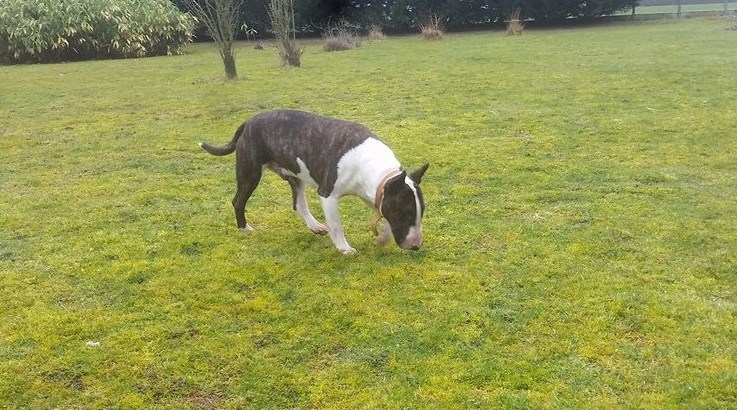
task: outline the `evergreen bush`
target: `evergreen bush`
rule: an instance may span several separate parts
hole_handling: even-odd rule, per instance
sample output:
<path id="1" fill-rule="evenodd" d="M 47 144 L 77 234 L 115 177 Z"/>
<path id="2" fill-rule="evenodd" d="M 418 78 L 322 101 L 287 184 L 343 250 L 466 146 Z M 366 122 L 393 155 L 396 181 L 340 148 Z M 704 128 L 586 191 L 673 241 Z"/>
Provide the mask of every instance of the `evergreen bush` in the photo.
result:
<path id="1" fill-rule="evenodd" d="M 191 41 L 196 20 L 190 14 L 180 12 L 169 0 L 1 0 L 0 5 L 0 63 L 52 62 L 77 60 L 153 56 L 180 53 L 184 45 Z"/>

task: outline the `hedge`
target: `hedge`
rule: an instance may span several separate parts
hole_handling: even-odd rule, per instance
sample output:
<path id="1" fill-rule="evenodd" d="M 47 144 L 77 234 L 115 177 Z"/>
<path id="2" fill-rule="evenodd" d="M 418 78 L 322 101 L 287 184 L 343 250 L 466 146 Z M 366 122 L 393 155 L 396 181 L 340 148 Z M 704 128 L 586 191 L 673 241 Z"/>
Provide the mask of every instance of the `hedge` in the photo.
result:
<path id="1" fill-rule="evenodd" d="M 190 14 L 180 12 L 169 0 L 1 0 L 0 5 L 0 63 L 50 62 L 91 59 L 137 57 L 176 54 L 181 52 L 183 46 L 191 41 L 196 21 Z"/>

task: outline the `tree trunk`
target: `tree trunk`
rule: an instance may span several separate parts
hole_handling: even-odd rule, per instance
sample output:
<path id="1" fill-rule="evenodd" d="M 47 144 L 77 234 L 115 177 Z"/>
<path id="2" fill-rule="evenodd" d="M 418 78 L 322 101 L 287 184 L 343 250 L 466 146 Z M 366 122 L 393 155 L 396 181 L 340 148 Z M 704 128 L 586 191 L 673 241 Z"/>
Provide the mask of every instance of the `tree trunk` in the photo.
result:
<path id="1" fill-rule="evenodd" d="M 232 50 L 223 50 L 222 54 L 225 72 L 227 80 L 237 80 L 237 73 L 236 68 L 235 61 Z"/>

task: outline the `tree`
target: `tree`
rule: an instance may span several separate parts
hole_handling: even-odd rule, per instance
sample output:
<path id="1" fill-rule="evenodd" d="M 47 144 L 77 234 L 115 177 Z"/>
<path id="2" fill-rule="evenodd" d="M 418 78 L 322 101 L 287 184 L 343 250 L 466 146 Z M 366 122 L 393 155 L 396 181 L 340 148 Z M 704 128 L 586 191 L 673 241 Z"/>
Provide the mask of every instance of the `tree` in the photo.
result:
<path id="1" fill-rule="evenodd" d="M 299 67 L 301 58 L 302 50 L 296 45 L 296 33 L 294 9 L 294 0 L 270 0 L 270 6 L 269 13 L 273 28 L 274 33 L 277 39 L 279 51 L 282 62 L 285 66 L 290 66 Z"/>
<path id="2" fill-rule="evenodd" d="M 227 80 L 233 80 L 237 79 L 237 73 L 233 51 L 233 46 L 235 41 L 238 28 L 239 10 L 244 0 L 182 0 L 186 6 L 205 26 L 210 36 L 217 43 L 224 67 Z"/>

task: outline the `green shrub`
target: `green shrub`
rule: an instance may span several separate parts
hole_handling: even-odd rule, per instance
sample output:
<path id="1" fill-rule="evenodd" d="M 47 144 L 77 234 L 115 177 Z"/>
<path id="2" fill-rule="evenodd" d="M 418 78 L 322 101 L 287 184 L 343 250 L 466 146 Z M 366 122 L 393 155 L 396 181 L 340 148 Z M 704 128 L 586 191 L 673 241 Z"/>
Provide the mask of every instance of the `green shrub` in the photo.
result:
<path id="1" fill-rule="evenodd" d="M 0 63 L 48 62 L 108 58 L 139 57 L 180 53 L 183 46 L 191 41 L 196 20 L 190 14 L 182 13 L 168 0 L 1 0 L 0 5 Z"/>

